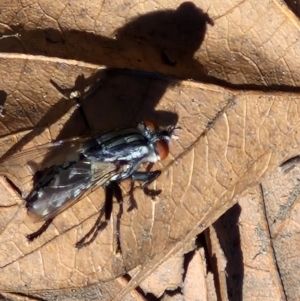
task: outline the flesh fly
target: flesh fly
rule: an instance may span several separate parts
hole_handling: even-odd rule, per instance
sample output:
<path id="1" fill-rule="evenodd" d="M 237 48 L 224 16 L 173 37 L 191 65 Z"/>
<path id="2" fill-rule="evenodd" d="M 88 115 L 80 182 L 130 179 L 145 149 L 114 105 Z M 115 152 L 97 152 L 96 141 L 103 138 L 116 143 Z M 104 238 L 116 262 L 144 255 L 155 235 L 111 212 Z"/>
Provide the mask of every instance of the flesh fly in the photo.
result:
<path id="1" fill-rule="evenodd" d="M 32 241 L 42 234 L 48 227 L 56 216 L 74 204 L 90 190 L 100 186 L 104 187 L 110 194 L 114 194 L 111 187 L 116 187 L 119 182 L 128 178 L 141 182 L 145 193 L 154 196 L 157 192 L 150 190 L 146 187 L 159 176 L 161 171 L 157 170 L 150 172 L 138 171 L 143 163 L 154 163 L 167 157 L 169 153 L 169 142 L 173 134 L 175 127 L 162 128 L 149 121 L 139 122 L 137 127 L 114 130 L 98 136 L 83 138 L 77 138 L 66 141 L 60 141 L 44 145 L 15 154 L 0 164 L 9 167 L 17 164 L 26 165 L 34 174 L 33 188 L 26 197 L 26 207 L 29 214 L 35 216 L 36 221 L 44 221 L 43 226 L 37 231 L 27 236 L 28 240 Z M 41 158 L 50 152 L 54 154 L 43 162 L 43 170 L 41 165 L 34 166 L 33 159 Z M 33 172 L 33 165 L 37 171 Z M 77 244 L 81 248 L 84 244 Z"/>

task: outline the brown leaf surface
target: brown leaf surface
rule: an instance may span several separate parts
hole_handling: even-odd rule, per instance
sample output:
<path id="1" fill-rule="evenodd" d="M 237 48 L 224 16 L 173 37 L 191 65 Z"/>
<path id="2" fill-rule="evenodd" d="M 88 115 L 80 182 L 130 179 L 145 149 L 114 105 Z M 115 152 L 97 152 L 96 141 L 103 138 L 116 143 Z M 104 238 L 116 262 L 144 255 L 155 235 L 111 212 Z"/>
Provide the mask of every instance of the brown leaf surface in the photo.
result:
<path id="1" fill-rule="evenodd" d="M 185 300 L 207 300 L 207 294 L 208 288 L 207 290 L 208 285 L 206 283 L 207 272 L 204 258 L 205 258 L 204 254 L 198 251 L 193 254 L 189 264 L 184 282 L 183 292 Z M 194 285 L 196 281 L 197 285 Z"/>
<path id="2" fill-rule="evenodd" d="M 297 38 L 299 27 L 298 20 L 283 2 L 278 0 L 263 2 L 258 0 L 225 2 L 221 0 L 193 2 L 204 11 L 199 11 L 191 4 L 180 5 L 181 1 L 166 3 L 162 0 L 147 4 L 131 2 L 114 1 L 114 3 L 101 3 L 97 1 L 90 1 L 86 3 L 53 1 L 31 1 L 26 4 L 15 0 L 13 5 L 6 4 L 1 12 L 2 30 L 4 34 L 19 34 L 19 38 L 11 38 L 7 43 L 0 43 L 0 51 L 7 53 L 13 52 L 21 54 L 25 53 L 78 60 L 100 65 L 104 64 L 113 67 L 137 68 L 176 76 L 180 78 L 193 78 L 214 81 L 217 77 L 227 83 L 268 86 L 273 85 L 299 86 L 299 72 L 295 60 L 297 56 L 300 42 Z M 215 21 L 215 27 L 205 26 L 207 9 L 210 17 Z M 206 29 L 208 34 L 204 40 Z"/>
<path id="3" fill-rule="evenodd" d="M 62 299 L 88 299 L 85 294 L 101 295 L 101 299 L 123 298 L 172 255 L 189 252 L 187 246 L 195 237 L 214 222 L 244 195 L 247 190 L 251 194 L 266 177 L 281 163 L 299 152 L 300 99 L 297 93 L 300 79 L 298 58 L 299 40 L 299 21 L 281 1 L 242 1 L 226 2 L 218 0 L 200 3 L 131 2 L 25 1 L 6 2 L 0 14 L 0 30 L 3 35 L 0 41 L 0 102 L 4 107 L 4 116 L 0 120 L 0 152 L 5 156 L 27 147 L 86 133 L 85 125 L 70 96 L 70 92 L 79 91 L 83 96 L 98 87 L 84 102 L 84 109 L 92 129 L 98 132 L 131 124 L 143 118 L 154 118 L 166 125 L 178 118 L 180 140 L 172 142 L 170 158 L 155 168 L 162 168 L 163 174 L 154 185 L 164 192 L 153 202 L 138 189 L 133 193 L 138 205 L 138 210 L 127 212 L 129 204 L 125 199 L 120 231 L 122 254 L 116 254 L 115 234 L 117 209 L 111 222 L 92 245 L 78 252 L 73 246 L 93 225 L 104 198 L 102 189 L 98 189 L 56 218 L 49 230 L 32 244 L 28 244 L 24 236 L 40 227 L 29 220 L 22 202 L 3 179 L 0 224 L 0 291 L 27 294 L 49 300 L 59 291 Z M 281 222 L 272 226 L 267 242 L 275 237 L 274 245 L 279 245 L 275 258 L 265 258 L 267 273 L 261 275 L 261 281 L 279 272 L 281 282 L 274 276 L 268 283 L 271 291 L 275 289 L 288 300 L 297 300 L 299 296 L 295 279 L 290 276 L 295 263 L 285 259 L 281 245 L 297 239 L 297 231 L 283 235 L 283 229 L 297 226 L 297 211 L 290 213 L 291 201 L 286 201 Z M 225 265 L 231 264 L 225 251 L 226 262 L 214 269 L 214 284 L 218 280 L 217 295 L 233 301 L 234 289 L 226 281 Z M 2 173 L 12 173 L 23 193 L 30 189 L 29 175 L 15 167 L 2 167 Z M 102 64 L 110 67 L 129 68 L 171 75 L 181 79 L 192 78 L 219 85 L 211 85 L 165 78 L 161 75 L 98 67 Z M 255 263 L 250 270 L 244 270 L 243 280 L 254 285 L 262 258 L 254 255 L 252 259 Z M 118 283 L 115 279 L 136 267 L 140 268 L 128 285 Z M 211 273 L 206 273 L 208 300 L 212 300 Z M 218 242 L 216 234 L 208 234 L 216 251 L 225 246 Z M 269 220 L 279 216 L 279 209 L 270 204 Z M 267 225 L 263 215 L 258 228 L 257 233 L 266 233 Z M 246 242 L 251 227 L 241 234 L 241 245 Z M 264 85 L 276 88 L 279 92 L 262 92 Z M 297 246 L 290 250 L 289 258 L 297 258 Z M 261 247 L 263 255 L 271 252 L 269 247 Z M 258 91 L 243 91 L 236 88 L 254 88 Z M 251 248 L 244 248 L 244 253 L 252 254 Z M 241 290 L 238 285 L 237 296 L 241 297 Z M 252 289 L 242 291 L 245 297 Z M 269 192 L 273 189 L 268 186 L 262 186 Z M 252 205 L 245 212 L 253 211 Z"/>

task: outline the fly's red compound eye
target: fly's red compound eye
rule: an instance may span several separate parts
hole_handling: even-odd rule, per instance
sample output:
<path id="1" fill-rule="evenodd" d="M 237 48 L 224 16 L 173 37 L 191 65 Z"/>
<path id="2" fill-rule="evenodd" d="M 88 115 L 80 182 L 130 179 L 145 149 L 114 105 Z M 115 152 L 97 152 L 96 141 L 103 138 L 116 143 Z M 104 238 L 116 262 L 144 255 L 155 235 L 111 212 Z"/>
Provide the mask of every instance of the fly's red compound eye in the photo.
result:
<path id="1" fill-rule="evenodd" d="M 169 147 L 167 141 L 163 140 L 160 140 L 156 142 L 155 145 L 158 156 L 159 154 L 160 160 L 164 160 L 168 156 L 169 152 Z"/>
<path id="2" fill-rule="evenodd" d="M 157 124 L 151 121 L 147 120 L 145 120 L 144 123 L 147 128 L 153 132 L 156 132 L 158 129 L 159 128 Z"/>

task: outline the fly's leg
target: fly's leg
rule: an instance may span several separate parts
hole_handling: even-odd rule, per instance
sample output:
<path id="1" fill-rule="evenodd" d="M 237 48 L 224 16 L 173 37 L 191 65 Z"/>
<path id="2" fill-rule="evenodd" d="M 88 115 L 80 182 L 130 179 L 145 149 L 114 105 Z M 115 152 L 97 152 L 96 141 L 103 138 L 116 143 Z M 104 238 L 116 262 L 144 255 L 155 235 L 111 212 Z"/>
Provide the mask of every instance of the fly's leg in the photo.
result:
<path id="1" fill-rule="evenodd" d="M 75 248 L 80 249 L 89 245 L 97 238 L 98 234 L 106 228 L 109 221 L 111 217 L 113 206 L 113 197 L 115 197 L 120 205 L 120 210 L 118 216 L 118 222 L 123 211 L 122 203 L 122 199 L 123 201 L 121 190 L 117 183 L 113 182 L 105 187 L 105 202 L 103 208 L 101 208 L 100 213 L 93 227 L 81 240 L 76 243 Z M 117 240 L 118 249 L 120 249 L 120 245 L 119 234 Z M 120 224 L 117 224 L 117 232 L 119 233 Z M 101 221 L 103 215 L 105 215 L 105 221 Z M 88 240 L 89 236 L 91 238 Z"/>
<path id="2" fill-rule="evenodd" d="M 131 177 L 133 181 L 136 181 L 143 182 L 142 187 L 145 194 L 150 196 L 153 197 L 159 195 L 161 192 L 161 190 L 153 190 L 148 188 L 149 185 L 155 180 L 156 180 L 161 173 L 161 171 L 157 170 L 158 171 L 148 172 L 139 172 L 137 171 L 133 173 Z"/>
<path id="3" fill-rule="evenodd" d="M 52 222 L 53 220 L 53 218 L 49 219 L 42 225 L 40 229 L 35 232 L 32 233 L 28 235 L 26 235 L 26 237 L 30 242 L 34 240 L 38 237 L 45 232 Z"/>
<path id="4" fill-rule="evenodd" d="M 119 205 L 119 211 L 117 215 L 116 230 L 116 240 L 117 244 L 116 253 L 121 253 L 121 249 L 120 232 L 121 225 L 120 221 L 123 213 L 123 198 L 121 189 L 117 182 L 113 182 L 109 184 L 109 189 L 111 189 L 114 197 L 115 197 Z"/>
<path id="5" fill-rule="evenodd" d="M 52 218 L 47 220 L 46 220 L 42 226 L 36 231 L 30 234 L 26 235 L 27 240 L 30 242 L 31 242 L 41 235 L 45 232 L 52 222 L 54 218 Z M 7 182 L 11 185 L 20 196 L 21 198 L 22 196 L 22 194 L 20 190 L 10 179 L 6 177 Z M 26 206 L 28 209 L 31 205 L 28 197 L 26 200 Z"/>
<path id="6" fill-rule="evenodd" d="M 137 209 L 138 207 L 137 203 L 134 197 L 133 190 L 134 192 L 134 182 L 135 181 L 131 180 L 131 184 L 129 192 L 129 201 L 130 205 L 128 209 L 126 210 L 129 212 L 133 210 L 133 209 Z"/>
<path id="7" fill-rule="evenodd" d="M 106 198 L 105 203 L 103 207 L 101 208 L 100 213 L 94 225 L 86 235 L 74 245 L 78 249 L 80 249 L 89 245 L 95 240 L 99 232 L 103 231 L 106 228 L 107 224 L 107 220 L 101 222 L 102 216 L 105 214 L 106 215 L 108 199 Z M 91 236 L 92 236 L 89 241 L 88 238 Z"/>
<path id="8" fill-rule="evenodd" d="M 89 122 L 90 121 L 88 121 L 83 108 L 82 105 L 82 101 L 78 98 L 76 98 L 76 104 L 77 108 L 81 115 L 83 119 L 85 124 L 90 131 L 92 128 Z"/>
<path id="9" fill-rule="evenodd" d="M 149 173 L 154 165 L 155 164 L 151 162 L 149 163 L 148 164 L 146 168 L 147 173 Z"/>

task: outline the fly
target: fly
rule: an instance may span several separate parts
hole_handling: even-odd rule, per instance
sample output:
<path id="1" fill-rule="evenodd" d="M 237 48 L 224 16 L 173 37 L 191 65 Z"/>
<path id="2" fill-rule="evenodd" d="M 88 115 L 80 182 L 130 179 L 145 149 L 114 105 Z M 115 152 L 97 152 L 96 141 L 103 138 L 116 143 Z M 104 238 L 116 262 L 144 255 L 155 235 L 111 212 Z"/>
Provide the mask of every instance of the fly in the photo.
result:
<path id="1" fill-rule="evenodd" d="M 89 191 L 102 185 L 109 194 L 114 195 L 120 203 L 120 191 L 117 184 L 121 181 L 129 178 L 133 181 L 142 182 L 142 187 L 145 193 L 152 196 L 161 192 L 148 189 L 148 185 L 154 181 L 162 172 L 158 170 L 150 172 L 138 171 L 143 163 L 154 163 L 167 157 L 169 153 L 169 142 L 173 135 L 175 126 L 170 126 L 166 128 L 159 127 L 152 122 L 146 121 L 138 123 L 137 127 L 114 130 L 101 135 L 87 138 L 78 138 L 51 143 L 37 148 L 24 151 L 14 155 L 0 164 L 9 167 L 20 161 L 30 169 L 32 164 L 29 159 L 46 154 L 49 149 L 55 150 L 56 148 L 60 150 L 48 163 L 46 168 L 35 173 L 36 178 L 33 183 L 33 188 L 25 199 L 27 209 L 29 214 L 35 216 L 36 221 L 44 221 L 42 227 L 34 233 L 27 235 L 27 240 L 32 241 L 38 237 L 46 230 L 57 215 L 73 205 Z M 79 248 L 88 244 L 84 238 L 75 246 Z M 107 213 L 105 219 L 109 219 L 111 213 Z M 104 227 L 97 227 L 96 232 Z"/>

